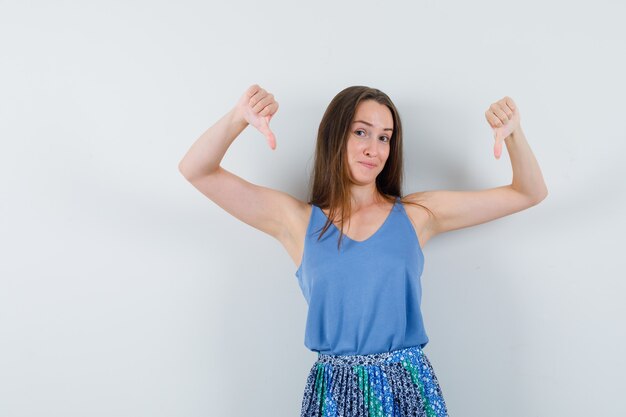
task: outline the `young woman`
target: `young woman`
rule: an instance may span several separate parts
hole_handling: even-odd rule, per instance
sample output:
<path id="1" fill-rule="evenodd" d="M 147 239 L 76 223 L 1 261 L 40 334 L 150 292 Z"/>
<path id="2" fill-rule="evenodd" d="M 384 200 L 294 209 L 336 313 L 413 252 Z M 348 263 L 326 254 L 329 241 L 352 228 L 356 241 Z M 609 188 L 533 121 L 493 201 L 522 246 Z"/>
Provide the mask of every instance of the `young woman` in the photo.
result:
<path id="1" fill-rule="evenodd" d="M 286 193 L 250 183 L 221 167 L 220 162 L 233 140 L 250 124 L 264 134 L 271 149 L 276 149 L 276 139 L 268 124 L 279 107 L 273 96 L 256 84 L 249 87 L 234 107 L 195 142 L 179 164 L 179 170 L 197 189 L 233 216 L 279 240 L 297 266 L 296 277 L 309 306 L 305 335 L 305 346 L 319 355 L 306 380 L 300 416 L 448 416 L 445 402 L 433 368 L 423 350 L 428 341 L 420 311 L 421 291 L 420 279 L 424 260 L 422 249 L 429 239 L 444 232 L 483 223 L 536 205 L 546 197 L 547 191 L 540 169 L 521 129 L 519 111 L 512 99 L 506 97 L 490 105 L 484 116 L 494 132 L 494 155 L 499 159 L 503 141 L 509 152 L 513 173 L 512 184 L 476 191 L 421 191 L 402 196 L 403 158 L 403 137 L 400 116 L 390 98 L 379 90 L 363 86 L 348 87 L 334 97 L 322 118 L 317 137 L 314 168 L 308 202 L 302 201 Z"/>

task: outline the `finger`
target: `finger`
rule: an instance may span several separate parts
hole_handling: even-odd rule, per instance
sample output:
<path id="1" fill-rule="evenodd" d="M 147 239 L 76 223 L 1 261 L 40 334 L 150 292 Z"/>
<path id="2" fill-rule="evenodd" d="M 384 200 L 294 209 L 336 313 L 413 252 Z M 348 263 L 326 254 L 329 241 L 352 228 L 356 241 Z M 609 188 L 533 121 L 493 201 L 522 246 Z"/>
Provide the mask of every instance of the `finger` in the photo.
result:
<path id="1" fill-rule="evenodd" d="M 261 88 L 258 84 L 254 84 L 250 86 L 246 92 L 247 97 L 250 98 L 256 94 Z"/>
<path id="2" fill-rule="evenodd" d="M 515 111 L 516 107 L 517 107 L 515 103 L 512 98 L 511 98 L 507 96 L 504 99 L 504 101 L 509 108 L 513 111 Z"/>
<path id="3" fill-rule="evenodd" d="M 495 129 L 496 128 L 502 126 L 502 121 L 497 117 L 492 112 L 488 110 L 485 114 L 487 120 L 491 127 Z"/>
<path id="4" fill-rule="evenodd" d="M 259 112 L 259 116 L 263 116 L 261 117 L 272 115 L 276 112 L 277 106 L 278 105 L 274 102 L 275 103 L 271 103 L 264 108 Z"/>
<path id="5" fill-rule="evenodd" d="M 512 119 L 515 113 L 515 109 L 516 107 L 514 102 L 508 96 L 501 100 L 501 107 L 503 110 L 507 115 L 509 119 Z"/>
<path id="6" fill-rule="evenodd" d="M 494 154 L 495 158 L 498 159 L 500 158 L 502 151 L 503 144 L 503 140 L 502 135 L 498 133 L 500 132 L 495 132 L 494 137 L 495 135 Z"/>
<path id="7" fill-rule="evenodd" d="M 494 146 L 494 155 L 496 159 L 499 159 L 501 155 L 502 150 L 502 146 L 500 142 L 496 142 Z"/>
<path id="8" fill-rule="evenodd" d="M 261 110 L 273 102 L 273 95 L 270 94 L 260 98 L 252 107 L 252 110 L 255 112 L 260 113 Z"/>
<path id="9" fill-rule="evenodd" d="M 268 135 L 266 137 L 269 145 L 272 150 L 275 150 L 276 148 L 276 142 L 275 135 L 270 131 Z"/>
<path id="10" fill-rule="evenodd" d="M 267 94 L 263 89 L 259 89 L 249 100 L 249 106 L 253 109 L 258 106 L 261 101 L 267 96 Z M 258 112 L 258 109 L 253 111 Z M 260 108 L 264 107 L 265 106 L 260 106 Z"/>
<path id="11" fill-rule="evenodd" d="M 256 113 L 261 114 L 261 111 L 266 108 L 271 106 L 271 105 L 274 101 L 273 97 L 269 96 L 265 97 L 251 108 Z"/>
<path id="12" fill-rule="evenodd" d="M 260 129 L 259 129 L 266 137 L 270 148 L 274 150 L 276 147 L 276 141 L 275 136 L 269 127 L 269 116 L 265 116 L 260 119 Z"/>
<path id="13" fill-rule="evenodd" d="M 506 123 L 509 119 L 508 115 L 506 113 L 501 107 L 498 103 L 493 103 L 490 108 L 495 115 L 503 122 L 501 123 Z"/>
<path id="14" fill-rule="evenodd" d="M 514 113 L 514 110 L 510 107 L 508 103 L 505 102 L 501 104 L 501 108 L 507 116 L 509 120 L 513 117 Z"/>

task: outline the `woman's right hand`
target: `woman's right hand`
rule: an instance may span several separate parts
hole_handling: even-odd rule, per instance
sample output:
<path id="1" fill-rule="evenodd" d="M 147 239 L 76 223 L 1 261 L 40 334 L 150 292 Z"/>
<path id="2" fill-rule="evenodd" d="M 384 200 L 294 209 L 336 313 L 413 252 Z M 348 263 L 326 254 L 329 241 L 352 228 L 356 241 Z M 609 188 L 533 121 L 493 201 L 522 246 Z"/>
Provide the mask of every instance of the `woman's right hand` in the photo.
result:
<path id="1" fill-rule="evenodd" d="M 276 141 L 275 136 L 269 127 L 269 122 L 278 109 L 278 102 L 274 101 L 274 96 L 263 89 L 259 85 L 255 84 L 250 86 L 240 99 L 235 107 L 236 117 L 240 117 L 260 131 L 267 139 L 269 146 L 273 151 L 276 147 Z"/>

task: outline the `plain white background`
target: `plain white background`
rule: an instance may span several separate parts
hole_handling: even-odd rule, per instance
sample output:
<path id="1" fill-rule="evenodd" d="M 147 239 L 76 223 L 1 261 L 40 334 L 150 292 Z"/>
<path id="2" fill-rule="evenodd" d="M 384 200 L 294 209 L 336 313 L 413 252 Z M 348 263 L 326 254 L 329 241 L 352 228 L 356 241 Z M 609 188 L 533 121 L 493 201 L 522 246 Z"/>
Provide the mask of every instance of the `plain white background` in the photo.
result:
<path id="1" fill-rule="evenodd" d="M 221 165 L 246 179 L 305 199 L 318 124 L 331 98 L 348 85 L 368 85 L 385 91 L 397 105 L 405 127 L 405 194 L 423 189 L 478 189 L 510 184 L 511 170 L 506 148 L 500 161 L 492 156 L 493 136 L 483 114 L 490 104 L 508 94 L 518 105 L 524 131 L 542 169 L 550 194 L 540 205 L 489 223 L 437 236 L 426 245 L 422 308 L 430 344 L 424 349 L 436 370 L 451 417 L 625 415 L 624 302 L 625 164 L 624 5 L 618 2 L 378 1 L 288 2 L 110 1 L 0 2 L 0 415 L 8 417 L 43 416 L 297 416 L 308 371 L 317 356 L 303 346 L 307 306 L 294 275 L 296 267 L 277 240 L 233 218 L 193 188 L 176 169 L 180 160 L 197 137 L 229 110 L 249 85 L 257 83 L 275 95 L 281 107 L 271 122 L 278 148 L 272 152 L 259 132 L 249 126 L 230 148 Z"/>

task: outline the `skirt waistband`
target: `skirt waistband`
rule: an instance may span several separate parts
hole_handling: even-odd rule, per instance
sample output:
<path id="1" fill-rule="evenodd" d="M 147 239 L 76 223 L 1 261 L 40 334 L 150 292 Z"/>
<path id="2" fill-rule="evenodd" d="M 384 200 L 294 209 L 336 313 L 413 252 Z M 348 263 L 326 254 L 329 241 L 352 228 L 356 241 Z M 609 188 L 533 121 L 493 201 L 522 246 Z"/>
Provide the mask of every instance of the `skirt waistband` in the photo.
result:
<path id="1" fill-rule="evenodd" d="M 318 352 L 318 358 L 316 363 L 328 363 L 334 365 L 378 365 L 387 363 L 391 363 L 407 361 L 412 362 L 423 353 L 421 346 L 417 345 L 418 346 L 409 347 L 382 353 L 366 354 L 340 355 L 327 354 Z"/>

